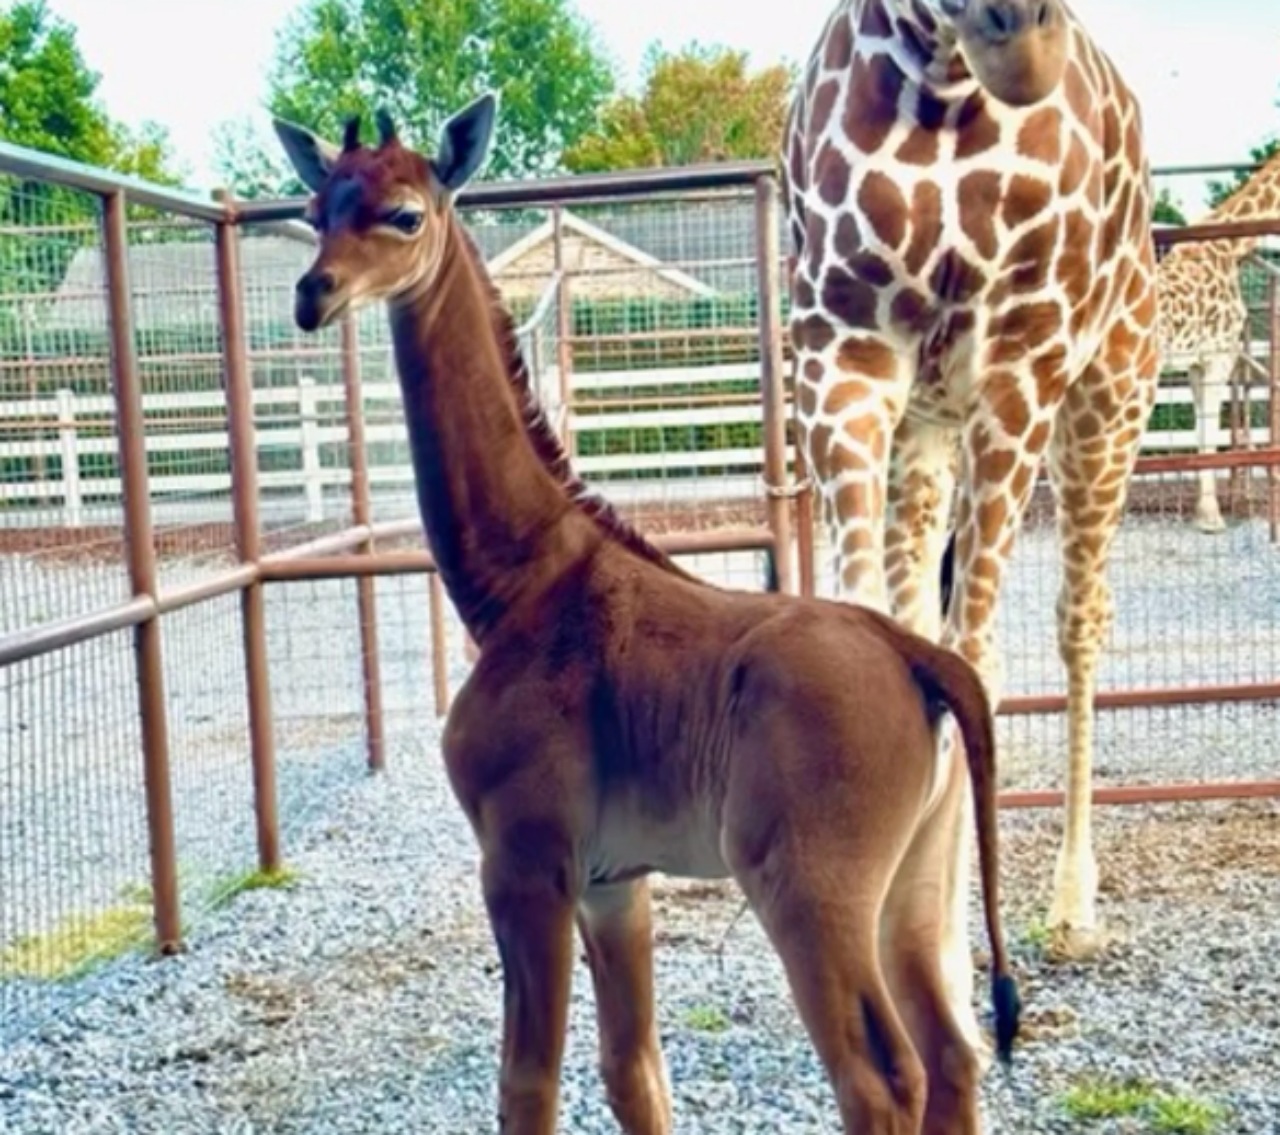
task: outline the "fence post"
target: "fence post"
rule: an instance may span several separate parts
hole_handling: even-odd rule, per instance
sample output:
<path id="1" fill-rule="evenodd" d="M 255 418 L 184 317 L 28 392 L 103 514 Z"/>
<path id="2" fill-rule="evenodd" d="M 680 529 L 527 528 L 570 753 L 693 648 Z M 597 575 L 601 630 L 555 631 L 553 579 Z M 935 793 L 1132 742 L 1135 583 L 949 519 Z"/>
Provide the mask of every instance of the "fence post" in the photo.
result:
<path id="1" fill-rule="evenodd" d="M 755 183 L 756 258 L 759 304 L 759 324 L 764 445 L 764 477 L 768 523 L 773 535 L 775 559 L 779 590 L 785 593 L 794 593 L 791 551 L 791 520 L 786 455 L 786 405 L 784 385 L 779 273 L 778 191 L 776 177 L 763 174 Z"/>
<path id="2" fill-rule="evenodd" d="M 261 554 L 261 527 L 258 500 L 258 470 L 251 378 L 246 351 L 238 229 L 230 214 L 215 224 L 217 282 L 224 357 L 224 378 L 230 451 L 233 513 L 237 553 L 242 563 L 258 564 Z M 267 649 L 264 584 L 255 580 L 240 593 L 259 863 L 262 871 L 277 871 L 281 863 L 273 721 Z M 230 210 L 230 194 L 220 190 L 214 196 Z"/>
<path id="3" fill-rule="evenodd" d="M 371 500 L 360 371 L 358 327 L 354 315 L 349 314 L 342 319 L 340 330 L 345 409 L 347 421 L 351 478 L 351 501 L 353 522 L 358 528 L 371 524 Z M 361 575 L 357 581 L 357 600 L 360 629 L 367 735 L 367 765 L 370 771 L 381 771 L 385 766 L 385 739 L 376 606 L 376 581 L 371 575 Z M 360 554 L 372 551 L 372 541 L 364 540 L 355 548 Z"/>
<path id="4" fill-rule="evenodd" d="M 447 663 L 445 612 L 445 594 L 443 584 L 438 571 L 431 571 L 428 576 L 429 596 L 429 618 L 430 648 L 432 659 L 432 670 L 436 717 L 443 717 L 448 711 L 450 696 Z M 474 644 L 468 636 L 466 642 L 474 650 Z"/>
<path id="5" fill-rule="evenodd" d="M 1269 444 L 1272 449 L 1280 447 L 1280 279 L 1273 273 L 1269 279 L 1268 294 L 1270 341 L 1269 359 L 1270 397 Z M 1273 464 L 1268 471 L 1270 536 L 1273 543 L 1280 542 L 1280 469 Z"/>
<path id="6" fill-rule="evenodd" d="M 121 481 L 126 553 L 132 594 L 156 600 L 157 570 L 150 500 L 143 408 L 135 349 L 128 259 L 127 198 L 119 189 L 103 197 L 102 230 L 108 310 L 111 369 Z M 158 612 L 136 626 L 134 633 L 156 944 L 161 954 L 175 954 L 181 947 L 181 928 L 161 626 Z"/>
<path id="7" fill-rule="evenodd" d="M 796 505 L 796 533 L 799 593 L 812 598 L 816 592 L 815 555 L 814 542 L 815 538 L 814 493 L 803 448 L 797 437 L 795 444 L 793 466 L 797 486 Z"/>
<path id="8" fill-rule="evenodd" d="M 557 308 L 557 347 L 561 411 L 560 416 L 561 440 L 569 457 L 576 456 L 576 440 L 571 425 L 572 372 L 573 364 L 572 335 L 572 302 L 569 277 L 564 265 L 563 232 L 563 209 L 559 203 L 553 206 L 553 229 L 554 269 L 558 275 Z"/>
<path id="9" fill-rule="evenodd" d="M 61 461 L 65 524 L 71 528 L 80 528 L 83 522 L 81 483 L 75 419 L 75 395 L 70 389 L 60 388 L 56 395 L 60 453 Z"/>
<path id="10" fill-rule="evenodd" d="M 321 522 L 324 516 L 317 387 L 314 378 L 301 377 L 298 386 L 300 429 L 301 462 L 306 503 L 306 516 L 309 523 Z"/>

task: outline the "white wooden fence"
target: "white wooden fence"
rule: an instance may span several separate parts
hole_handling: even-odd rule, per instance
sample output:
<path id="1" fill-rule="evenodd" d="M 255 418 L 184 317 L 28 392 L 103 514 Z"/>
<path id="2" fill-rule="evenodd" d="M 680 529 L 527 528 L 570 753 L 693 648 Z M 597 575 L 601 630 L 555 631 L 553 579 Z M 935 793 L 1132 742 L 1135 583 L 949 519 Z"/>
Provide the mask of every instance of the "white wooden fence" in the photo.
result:
<path id="1" fill-rule="evenodd" d="M 0 462 L 18 458 L 59 458 L 57 477 L 0 480 L 0 511 L 16 521 L 18 513 L 38 509 L 34 523 L 78 527 L 84 523 L 86 507 L 119 505 L 120 478 L 90 476 L 84 459 L 116 452 L 117 438 L 100 426 L 113 412 L 110 396 L 77 396 L 63 389 L 52 398 L 0 401 Z M 302 379 L 296 386 L 255 390 L 258 453 L 286 452 L 291 469 L 262 471 L 258 479 L 265 495 L 293 497 L 311 522 L 324 519 L 326 491 L 349 486 L 350 473 L 343 463 L 324 464 L 323 447 L 346 442 L 341 387 Z M 569 410 L 569 429 L 576 437 L 593 431 L 752 424 L 761 421 L 761 408 L 753 402 L 719 406 L 628 408 L 625 390 L 688 387 L 710 395 L 727 382 L 758 381 L 758 367 L 752 364 L 574 374 L 574 399 L 618 398 L 618 409 Z M 758 447 L 626 452 L 575 457 L 575 466 L 588 481 L 609 475 L 608 495 L 618 501 L 690 497 L 752 497 L 758 492 L 762 453 Z M 148 454 L 181 454 L 177 469 L 152 472 L 152 498 L 226 498 L 230 490 L 230 472 L 206 470 L 216 457 L 223 466 L 229 439 L 222 428 L 176 433 L 175 425 L 193 417 L 216 420 L 225 409 L 221 391 L 148 394 L 144 399 Z M 365 382 L 366 437 L 372 452 L 393 442 L 394 460 L 369 461 L 373 489 L 411 490 L 413 482 L 396 381 Z M 1148 429 L 1143 451 L 1195 451 L 1196 429 Z M 1191 397 L 1186 385 L 1162 384 L 1158 398 L 1161 404 L 1187 404 Z M 559 378 L 552 364 L 538 377 L 541 389 L 555 388 Z M 1250 401 L 1264 404 L 1269 393 L 1262 383 L 1250 385 Z M 1210 437 L 1215 446 L 1230 445 L 1230 430 L 1219 426 Z M 1254 427 L 1249 438 L 1255 447 L 1268 443 L 1267 428 Z M 38 429 L 47 435 L 39 440 L 14 437 Z M 643 471 L 649 478 L 627 478 Z"/>

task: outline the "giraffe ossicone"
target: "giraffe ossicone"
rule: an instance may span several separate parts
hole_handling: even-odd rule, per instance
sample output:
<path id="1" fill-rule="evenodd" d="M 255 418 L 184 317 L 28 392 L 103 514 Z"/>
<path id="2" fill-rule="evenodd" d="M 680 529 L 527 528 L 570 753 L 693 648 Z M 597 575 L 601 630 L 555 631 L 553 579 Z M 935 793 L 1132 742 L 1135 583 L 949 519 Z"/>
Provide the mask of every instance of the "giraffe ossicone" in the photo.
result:
<path id="1" fill-rule="evenodd" d="M 1104 573 L 1142 433 L 1154 401 L 1158 370 L 1150 179 L 1139 105 L 1112 63 L 1061 0 L 839 0 L 827 21 L 795 91 L 782 152 L 793 263 L 791 286 L 798 439 L 822 491 L 841 595 L 891 612 L 911 628 L 939 637 L 976 665 L 996 702 L 1001 691 L 993 632 L 1002 579 L 1039 470 L 1046 461 L 1056 497 L 1064 574 L 1057 610 L 1059 647 L 1067 673 L 1069 731 L 1065 828 L 1055 873 L 1051 921 L 1061 937 L 1083 951 L 1098 930 L 1091 810 L 1092 705 L 1097 665 L 1113 607 Z M 948 949 L 954 1011 L 976 1038 L 965 924 L 971 835 L 968 822 L 957 829 Z M 954 502 L 953 598 L 944 614 L 937 581 Z M 940 761 L 950 760 L 951 733 L 940 739 Z"/>

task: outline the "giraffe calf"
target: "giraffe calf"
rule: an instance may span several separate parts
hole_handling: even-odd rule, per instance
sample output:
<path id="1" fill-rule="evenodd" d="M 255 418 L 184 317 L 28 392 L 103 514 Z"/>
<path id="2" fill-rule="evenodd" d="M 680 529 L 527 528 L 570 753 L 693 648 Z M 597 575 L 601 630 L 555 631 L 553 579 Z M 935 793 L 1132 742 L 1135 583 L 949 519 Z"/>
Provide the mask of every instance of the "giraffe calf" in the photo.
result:
<path id="1" fill-rule="evenodd" d="M 451 203 L 485 158 L 497 105 L 485 95 L 449 120 L 433 159 L 402 146 L 389 115 L 378 115 L 379 146 L 362 146 L 358 119 L 349 121 L 341 148 L 283 121 L 276 128 L 297 171 L 316 194 L 307 207 L 320 238 L 316 259 L 295 285 L 295 323 L 313 332 L 370 298 L 387 301 L 424 529 L 445 586 L 480 654 L 451 708 L 441 747 L 451 787 L 479 842 L 482 892 L 502 965 L 504 1011 L 498 1110 L 504 1135 L 555 1135 L 576 923 L 592 969 L 603 1075 L 613 1113 L 627 1135 L 671 1135 L 671 1103 L 655 1015 L 649 873 L 736 879 L 780 956 L 801 1019 L 834 1087 L 846 1132 L 862 1135 L 978 1135 L 977 1058 L 948 1000 L 941 949 L 951 855 L 971 788 L 991 957 L 997 1052 L 1008 1059 L 1020 1012 L 999 923 L 993 715 L 977 671 L 959 655 L 864 607 L 790 595 L 723 590 L 689 574 L 583 488 L 533 393 L 511 318 Z M 935 756 L 936 736 L 948 711 L 961 731 L 966 760 Z"/>

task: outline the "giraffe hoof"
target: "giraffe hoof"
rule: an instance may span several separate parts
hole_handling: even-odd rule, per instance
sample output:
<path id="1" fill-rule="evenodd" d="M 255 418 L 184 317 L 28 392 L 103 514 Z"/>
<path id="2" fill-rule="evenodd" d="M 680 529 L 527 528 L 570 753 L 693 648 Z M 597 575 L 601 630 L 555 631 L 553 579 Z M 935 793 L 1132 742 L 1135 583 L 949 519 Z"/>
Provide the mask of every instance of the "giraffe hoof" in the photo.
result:
<path id="1" fill-rule="evenodd" d="M 1226 531 L 1226 525 L 1218 509 L 1215 507 L 1211 509 L 1202 509 L 1197 511 L 1195 526 L 1201 532 L 1207 534 L 1217 534 Z"/>
<path id="2" fill-rule="evenodd" d="M 1119 935 L 1099 925 L 1084 927 L 1064 923 L 1050 928 L 1044 952 L 1045 959 L 1053 963 L 1078 963 L 1095 961 L 1113 944 L 1119 940 Z"/>

